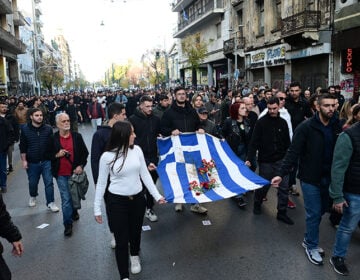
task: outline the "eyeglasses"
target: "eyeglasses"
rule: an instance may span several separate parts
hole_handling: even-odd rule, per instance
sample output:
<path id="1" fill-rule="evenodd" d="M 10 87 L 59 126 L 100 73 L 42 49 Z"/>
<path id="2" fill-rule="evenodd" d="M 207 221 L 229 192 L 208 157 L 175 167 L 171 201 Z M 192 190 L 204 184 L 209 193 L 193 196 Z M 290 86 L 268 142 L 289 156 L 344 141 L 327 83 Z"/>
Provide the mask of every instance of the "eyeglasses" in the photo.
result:
<path id="1" fill-rule="evenodd" d="M 68 120 L 62 120 L 61 123 L 65 123 L 68 122 L 69 124 L 70 120 L 66 119 Z"/>
<path id="2" fill-rule="evenodd" d="M 283 97 L 279 97 L 278 99 L 281 101 L 285 100 L 287 98 Z"/>

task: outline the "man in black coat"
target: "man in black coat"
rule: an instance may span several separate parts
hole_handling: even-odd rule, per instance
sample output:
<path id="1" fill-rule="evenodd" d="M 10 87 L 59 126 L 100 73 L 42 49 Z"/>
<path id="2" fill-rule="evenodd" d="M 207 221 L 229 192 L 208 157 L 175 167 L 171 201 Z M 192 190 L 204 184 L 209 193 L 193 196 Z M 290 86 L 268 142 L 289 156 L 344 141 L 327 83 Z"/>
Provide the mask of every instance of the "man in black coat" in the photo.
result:
<path id="1" fill-rule="evenodd" d="M 11 218 L 9 214 L 6 209 L 6 207 L 3 201 L 2 195 L 0 193 L 0 236 L 8 240 L 13 246 L 12 252 L 14 256 L 21 256 L 23 252 L 23 245 L 21 239 L 22 237 L 20 232 L 16 226 L 12 223 Z M 2 256 L 3 251 L 3 247 L 0 241 L 0 279 L 5 280 L 11 280 L 11 273 L 6 263 Z"/>
<path id="2" fill-rule="evenodd" d="M 252 136 L 248 150 L 247 159 L 245 164 L 251 167 L 254 163 L 253 160 L 256 156 L 258 150 L 259 175 L 266 179 L 271 180 L 274 175 L 276 175 L 281 165 L 282 160 L 290 144 L 290 137 L 287 123 L 284 119 L 280 117 L 279 110 L 279 99 L 275 97 L 271 97 L 267 102 L 268 113 L 257 121 Z M 286 214 L 288 199 L 288 191 L 287 176 L 278 189 L 277 219 L 292 226 L 293 222 Z M 269 184 L 255 191 L 253 214 L 261 214 L 261 205 L 271 185 Z"/>
<path id="3" fill-rule="evenodd" d="M 158 161 L 157 138 L 160 134 L 160 118 L 156 116 L 152 113 L 153 107 L 153 100 L 151 96 L 147 95 L 143 95 L 140 99 L 140 103 L 138 107 L 133 114 L 129 119 L 133 126 L 136 135 L 135 142 L 136 145 L 140 146 L 143 152 L 146 163 L 151 175 L 155 184 L 158 177 L 156 170 L 156 166 Z M 153 212 L 154 200 L 149 191 L 145 187 L 146 195 L 146 208 L 145 217 L 147 218 L 152 222 L 158 221 L 157 215 Z"/>
<path id="4" fill-rule="evenodd" d="M 204 129 L 201 126 L 200 119 L 196 111 L 186 99 L 186 93 L 184 87 L 177 87 L 174 91 L 175 95 L 175 99 L 173 103 L 169 109 L 165 111 L 161 120 L 161 134 L 164 136 L 169 136 L 171 135 L 176 136 L 182 133 L 187 132 L 192 132 L 205 133 Z M 207 212 L 207 209 L 199 204 L 193 204 L 190 209 L 194 212 L 203 214 Z M 179 212 L 182 211 L 182 204 L 176 204 L 175 211 Z"/>
<path id="5" fill-rule="evenodd" d="M 58 127 L 59 131 L 54 134 L 54 145 L 52 165 L 52 172 L 57 181 L 58 186 L 62 202 L 63 223 L 65 228 L 64 233 L 65 236 L 70 236 L 72 233 L 72 223 L 80 218 L 76 208 L 74 209 L 68 182 L 70 177 L 74 174 L 81 175 L 84 171 L 84 167 L 87 163 L 88 151 L 81 134 L 75 132 L 71 132 L 70 127 L 70 119 L 68 114 L 64 113 L 61 113 L 56 116 L 56 126 Z"/>

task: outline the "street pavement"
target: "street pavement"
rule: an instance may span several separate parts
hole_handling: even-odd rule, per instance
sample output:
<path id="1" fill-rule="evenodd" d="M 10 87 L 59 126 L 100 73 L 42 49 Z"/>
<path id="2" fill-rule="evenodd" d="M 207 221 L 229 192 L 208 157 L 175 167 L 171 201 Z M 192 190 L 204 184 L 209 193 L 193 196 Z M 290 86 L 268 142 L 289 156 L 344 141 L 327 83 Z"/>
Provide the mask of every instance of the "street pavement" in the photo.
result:
<path id="1" fill-rule="evenodd" d="M 276 189 L 270 189 L 267 200 L 263 205 L 263 214 L 259 216 L 252 214 L 253 194 L 248 194 L 249 205 L 242 211 L 231 199 L 206 204 L 209 213 L 204 216 L 192 213 L 187 205 L 182 213 L 175 213 L 173 204 L 157 205 L 155 210 L 159 218 L 158 222 L 152 223 L 145 219 L 144 226 L 150 226 L 150 230 L 143 231 L 141 248 L 142 272 L 137 275 L 131 275 L 129 279 L 178 280 L 208 279 L 212 280 L 223 279 L 227 280 L 238 279 L 250 280 L 263 279 L 343 279 L 328 265 L 335 236 L 335 230 L 328 221 L 328 213 L 324 216 L 320 231 L 320 245 L 326 253 L 323 266 L 315 266 L 308 261 L 301 245 L 304 231 L 304 213 L 302 197 L 291 197 L 298 204 L 296 209 L 288 211 L 289 216 L 295 221 L 295 225 L 290 226 L 276 220 Z M 93 212 L 94 186 L 91 178 L 90 163 L 85 168 L 90 180 L 89 191 L 80 211 L 80 220 L 74 223 L 73 234 L 69 239 L 63 236 L 62 214 L 49 212 L 45 205 L 44 187 L 42 181 L 39 186 L 39 193 L 37 206 L 33 208 L 28 207 L 29 196 L 26 172 L 21 167 L 17 144 L 14 153 L 15 171 L 8 176 L 8 192 L 2 196 L 14 221 L 22 233 L 25 250 L 21 258 L 11 257 L 11 245 L 2 239 L 5 249 L 3 255 L 11 269 L 15 280 L 81 280 L 100 279 L 104 280 L 119 279 L 115 258 L 114 250 L 110 248 L 110 236 L 107 224 L 97 224 L 94 219 Z M 347 258 L 347 263 L 351 274 L 345 279 L 360 279 L 360 229 L 357 229 L 353 236 Z M 79 132 L 83 134 L 86 143 L 90 152 L 92 132 L 91 126 L 80 126 Z M 56 205 L 61 205 L 58 189 L 54 180 Z M 44 224 L 49 224 L 44 228 L 36 228 Z"/>

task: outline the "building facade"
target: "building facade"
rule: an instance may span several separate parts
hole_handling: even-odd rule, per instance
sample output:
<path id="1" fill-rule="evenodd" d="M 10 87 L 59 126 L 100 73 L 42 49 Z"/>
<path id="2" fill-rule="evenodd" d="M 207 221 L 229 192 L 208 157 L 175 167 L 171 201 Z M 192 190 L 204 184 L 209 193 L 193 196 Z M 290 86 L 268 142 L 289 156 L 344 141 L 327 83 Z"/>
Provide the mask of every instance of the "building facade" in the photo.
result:
<path id="1" fill-rule="evenodd" d="M 20 39 L 19 27 L 25 24 L 24 18 L 17 8 L 17 0 L 0 0 L 0 95 L 17 93 L 20 86 L 19 74 L 17 60 L 17 55 L 22 54 L 26 52 L 26 46 Z"/>

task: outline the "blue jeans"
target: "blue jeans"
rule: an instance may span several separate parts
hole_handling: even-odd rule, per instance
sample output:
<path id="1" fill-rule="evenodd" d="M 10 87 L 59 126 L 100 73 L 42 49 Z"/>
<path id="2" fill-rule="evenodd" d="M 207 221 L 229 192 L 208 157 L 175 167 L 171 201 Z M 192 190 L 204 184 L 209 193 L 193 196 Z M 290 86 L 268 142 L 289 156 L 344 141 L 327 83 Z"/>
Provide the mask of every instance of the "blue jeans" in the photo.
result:
<path id="1" fill-rule="evenodd" d="M 72 219 L 73 209 L 72 200 L 69 188 L 68 181 L 68 180 L 70 176 L 58 176 L 57 179 L 57 183 L 59 190 L 61 198 L 61 204 L 63 216 L 63 221 L 64 225 L 72 224 Z"/>
<path id="2" fill-rule="evenodd" d="M 345 257 L 346 255 L 348 246 L 350 242 L 351 238 L 353 232 L 356 228 L 360 219 L 360 195 L 358 194 L 345 193 L 344 196 L 349 206 L 350 207 L 344 207 L 343 216 L 341 220 L 340 224 L 337 230 L 334 248 L 333 251 L 333 256 Z"/>
<path id="3" fill-rule="evenodd" d="M 0 188 L 6 188 L 7 176 L 7 152 L 0 152 Z"/>
<path id="4" fill-rule="evenodd" d="M 40 179 L 40 175 L 42 175 L 43 180 L 45 187 L 45 191 L 46 201 L 47 205 L 52 202 L 54 202 L 54 188 L 52 175 L 51 168 L 51 162 L 49 161 L 41 161 L 43 162 L 36 163 L 32 163 L 28 162 L 28 167 L 27 172 L 29 184 L 29 188 L 30 196 L 34 197 L 38 196 L 38 184 Z"/>
<path id="5" fill-rule="evenodd" d="M 309 249 L 314 249 L 318 247 L 319 239 L 319 227 L 321 220 L 323 214 L 328 210 L 329 204 L 329 195 L 328 191 L 330 180 L 326 178 L 323 178 L 320 187 L 306 183 L 301 180 L 301 186 L 303 194 L 305 210 L 306 218 L 306 231 L 304 236 L 307 243 Z"/>

